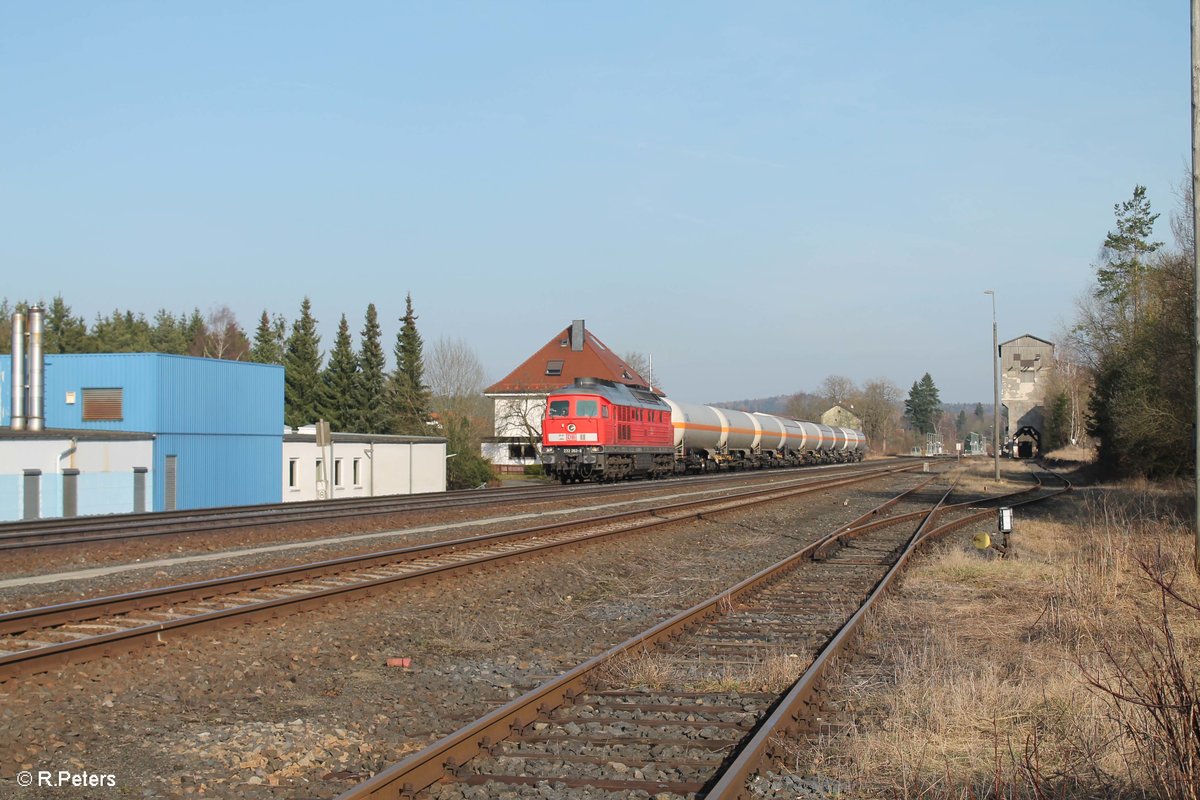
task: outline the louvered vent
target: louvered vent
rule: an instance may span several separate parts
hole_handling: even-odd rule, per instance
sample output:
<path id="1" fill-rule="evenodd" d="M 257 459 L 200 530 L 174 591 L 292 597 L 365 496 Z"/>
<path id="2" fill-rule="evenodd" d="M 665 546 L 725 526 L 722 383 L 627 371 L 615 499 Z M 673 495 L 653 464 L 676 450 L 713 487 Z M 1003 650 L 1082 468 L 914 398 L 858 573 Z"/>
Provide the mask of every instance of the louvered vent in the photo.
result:
<path id="1" fill-rule="evenodd" d="M 119 421 L 123 419 L 123 390 L 119 388 L 82 388 L 82 421 Z"/>

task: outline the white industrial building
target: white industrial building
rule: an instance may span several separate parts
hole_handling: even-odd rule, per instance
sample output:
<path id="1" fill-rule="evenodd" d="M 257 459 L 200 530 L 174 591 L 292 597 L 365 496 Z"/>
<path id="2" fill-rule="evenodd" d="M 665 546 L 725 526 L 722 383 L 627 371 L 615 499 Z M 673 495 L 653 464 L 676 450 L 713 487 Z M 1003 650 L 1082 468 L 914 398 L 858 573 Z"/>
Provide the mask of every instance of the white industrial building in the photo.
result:
<path id="1" fill-rule="evenodd" d="M 362 434 L 335 432 L 331 434 L 331 444 L 325 447 L 318 446 L 315 426 L 306 426 L 283 435 L 282 482 L 282 501 L 289 502 L 334 498 L 441 492 L 446 490 L 447 439 L 438 437 Z"/>

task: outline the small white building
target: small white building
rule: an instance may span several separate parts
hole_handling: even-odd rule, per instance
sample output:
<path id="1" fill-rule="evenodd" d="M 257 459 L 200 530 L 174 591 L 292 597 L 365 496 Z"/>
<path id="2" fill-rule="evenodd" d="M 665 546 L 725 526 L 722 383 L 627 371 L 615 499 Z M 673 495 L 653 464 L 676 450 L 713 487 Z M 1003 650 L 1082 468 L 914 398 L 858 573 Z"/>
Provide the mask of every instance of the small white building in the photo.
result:
<path id="1" fill-rule="evenodd" d="M 446 490 L 447 439 L 439 437 L 408 436 L 335 432 L 331 434 L 332 443 L 326 448 L 317 447 L 315 426 L 306 426 L 283 435 L 282 480 L 282 502 L 289 502 L 335 498 L 442 492 Z"/>

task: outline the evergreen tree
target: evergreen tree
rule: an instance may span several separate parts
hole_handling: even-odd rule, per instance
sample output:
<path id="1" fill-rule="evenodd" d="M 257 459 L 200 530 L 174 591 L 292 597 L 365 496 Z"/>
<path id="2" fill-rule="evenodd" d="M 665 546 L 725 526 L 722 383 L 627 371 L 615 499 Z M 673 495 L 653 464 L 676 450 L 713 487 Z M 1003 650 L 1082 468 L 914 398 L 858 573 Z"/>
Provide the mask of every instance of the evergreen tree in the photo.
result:
<path id="1" fill-rule="evenodd" d="M 984 416 L 984 411 L 983 407 L 981 403 L 977 403 L 975 409 L 973 413 L 978 420 L 982 420 Z"/>
<path id="2" fill-rule="evenodd" d="M 93 326 L 94 344 L 97 352 L 126 353 L 152 351 L 150 323 L 140 314 L 136 315 L 131 311 L 114 310 L 111 316 L 105 318 L 98 315 Z"/>
<path id="3" fill-rule="evenodd" d="M 390 396 L 392 413 L 391 427 L 393 432 L 400 434 L 424 435 L 428 432 L 425 423 L 428 418 L 429 400 L 429 391 L 423 382 L 422 340 L 415 323 L 418 317 L 414 314 L 411 293 L 406 297 L 406 314 L 401 320 L 402 324 L 395 347 L 396 368 L 392 376 Z"/>
<path id="4" fill-rule="evenodd" d="M 1097 297 L 1122 309 L 1128 322 L 1136 325 L 1144 302 L 1144 279 L 1149 266 L 1145 258 L 1160 248 L 1163 243 L 1150 241 L 1154 224 L 1160 214 L 1152 214 L 1145 187 L 1137 185 L 1131 199 L 1114 206 L 1117 229 L 1108 233 L 1103 246 L 1103 264 L 1097 268 L 1097 285 L 1095 292 Z"/>
<path id="5" fill-rule="evenodd" d="M 284 351 L 286 340 L 286 323 L 281 314 L 272 319 L 264 308 L 255 332 L 254 340 L 250 353 L 250 360 L 258 363 L 283 365 L 284 360 Z"/>
<path id="6" fill-rule="evenodd" d="M 47 353 L 81 353 L 88 352 L 90 348 L 87 325 L 83 318 L 73 316 L 70 307 L 65 302 L 61 295 L 56 295 L 46 312 L 44 327 L 43 349 Z M 11 328 L 8 335 L 11 337 Z M 10 313 L 7 319 L 11 319 Z"/>
<path id="7" fill-rule="evenodd" d="M 151 332 L 151 346 L 155 352 L 182 355 L 187 353 L 190 343 L 185 330 L 186 319 L 182 317 L 177 318 L 173 313 L 161 308 L 156 314 Z"/>
<path id="8" fill-rule="evenodd" d="M 287 341 L 284 358 L 285 374 L 285 424 L 292 427 L 298 427 L 316 422 L 325 406 L 324 397 L 324 387 L 321 377 L 321 364 L 323 356 L 319 349 L 320 338 L 316 330 L 317 324 L 311 313 L 311 300 L 306 296 L 302 303 L 300 316 L 293 324 L 292 331 Z"/>
<path id="9" fill-rule="evenodd" d="M 11 324 L 11 320 L 14 312 L 6 296 L 0 300 L 0 354 L 11 354 L 11 339 L 12 335 Z"/>
<path id="10" fill-rule="evenodd" d="M 905 402 L 905 414 L 914 429 L 923 434 L 933 433 L 941 414 L 940 400 L 938 392 L 929 373 L 925 373 L 920 381 L 913 384 L 908 398 Z"/>
<path id="11" fill-rule="evenodd" d="M 364 327 L 361 332 L 361 343 L 358 357 L 359 377 L 357 382 L 354 406 L 356 414 L 354 426 L 357 432 L 368 433 L 387 433 L 388 423 L 386 360 L 381 341 L 382 335 L 374 303 L 367 306 Z"/>
<path id="12" fill-rule="evenodd" d="M 333 348 L 326 368 L 323 374 L 326 401 L 325 418 L 329 420 L 332 429 L 340 431 L 353 431 L 357 421 L 358 375 L 358 361 L 352 346 L 348 323 L 344 313 L 340 321 Z"/>
<path id="13" fill-rule="evenodd" d="M 967 417 L 964 410 L 961 409 L 956 419 L 956 432 L 959 438 L 963 438 L 966 432 L 967 422 Z"/>
<path id="14" fill-rule="evenodd" d="M 205 321 L 198 308 L 194 309 L 183 328 L 183 334 L 188 344 L 185 355 L 202 356 L 204 342 L 208 331 Z"/>

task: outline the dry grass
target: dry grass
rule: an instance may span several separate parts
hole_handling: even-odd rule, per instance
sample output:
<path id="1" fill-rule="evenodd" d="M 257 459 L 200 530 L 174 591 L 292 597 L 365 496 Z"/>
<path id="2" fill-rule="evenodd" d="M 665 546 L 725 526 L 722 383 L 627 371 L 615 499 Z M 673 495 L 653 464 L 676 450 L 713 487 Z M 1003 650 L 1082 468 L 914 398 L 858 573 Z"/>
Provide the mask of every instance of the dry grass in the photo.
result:
<path id="1" fill-rule="evenodd" d="M 1094 447 L 1083 447 L 1075 445 L 1069 445 L 1049 452 L 1045 454 L 1044 458 L 1052 461 L 1063 462 L 1088 463 L 1093 463 L 1096 458 L 1096 451 Z"/>
<path id="2" fill-rule="evenodd" d="M 1003 560 L 968 548 L 971 530 L 921 561 L 900 592 L 868 626 L 865 654 L 831 688 L 854 718 L 854 735 L 816 747 L 796 746 L 789 766 L 800 773 L 818 772 L 856 787 L 861 797 L 1195 797 L 1200 783 L 1200 707 L 1192 702 L 1200 675 L 1200 613 L 1167 596 L 1150 576 L 1165 576 L 1181 598 L 1200 598 L 1200 587 L 1191 569 L 1192 533 L 1179 515 L 1180 493 L 1145 485 L 1076 494 L 1076 515 L 1063 521 L 1019 520 L 1015 539 L 1019 558 Z M 1157 714 L 1144 698 L 1168 698 Z M 1152 656 L 1170 650 L 1177 656 L 1174 665 Z"/>
<path id="3" fill-rule="evenodd" d="M 450 614 L 428 639 L 420 645 L 431 653 L 440 653 L 453 656 L 475 656 L 490 652 L 496 648 L 493 638 L 479 620 L 464 614 Z"/>

